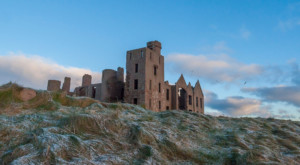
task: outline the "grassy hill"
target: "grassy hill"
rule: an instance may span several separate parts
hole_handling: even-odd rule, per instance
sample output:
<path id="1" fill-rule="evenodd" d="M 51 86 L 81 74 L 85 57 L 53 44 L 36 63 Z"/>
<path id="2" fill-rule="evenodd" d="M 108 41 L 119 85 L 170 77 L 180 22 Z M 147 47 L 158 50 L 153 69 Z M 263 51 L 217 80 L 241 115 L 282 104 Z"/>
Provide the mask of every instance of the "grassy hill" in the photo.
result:
<path id="1" fill-rule="evenodd" d="M 22 101 L 19 95 L 24 88 L 12 83 L 0 86 L 0 164 L 133 164 L 300 164 L 300 122 L 273 119 L 255 118 L 239 118 L 217 117 L 175 110 L 160 112 L 153 112 L 134 105 L 117 103 L 113 104 L 99 102 L 89 98 L 73 98 L 59 92 L 36 91 L 36 97 L 28 101 Z"/>

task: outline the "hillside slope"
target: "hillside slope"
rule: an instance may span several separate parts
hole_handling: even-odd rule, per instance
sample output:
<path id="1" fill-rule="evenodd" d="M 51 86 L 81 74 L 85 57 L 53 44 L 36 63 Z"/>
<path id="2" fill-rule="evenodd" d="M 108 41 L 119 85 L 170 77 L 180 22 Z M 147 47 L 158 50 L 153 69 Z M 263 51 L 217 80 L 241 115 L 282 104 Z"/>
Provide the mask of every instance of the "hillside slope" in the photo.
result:
<path id="1" fill-rule="evenodd" d="M 62 93 L 53 93 L 45 91 L 37 91 L 37 96 L 29 101 L 23 101 L 19 99 L 19 94 L 23 88 L 13 84 L 6 84 L 0 88 L 0 164 L 57 164 L 300 164 L 300 122 L 271 119 L 255 118 L 238 118 L 216 117 L 175 110 L 156 113 L 134 105 L 117 103 L 113 104 L 103 103 L 87 98 L 75 98 L 69 97 Z"/>

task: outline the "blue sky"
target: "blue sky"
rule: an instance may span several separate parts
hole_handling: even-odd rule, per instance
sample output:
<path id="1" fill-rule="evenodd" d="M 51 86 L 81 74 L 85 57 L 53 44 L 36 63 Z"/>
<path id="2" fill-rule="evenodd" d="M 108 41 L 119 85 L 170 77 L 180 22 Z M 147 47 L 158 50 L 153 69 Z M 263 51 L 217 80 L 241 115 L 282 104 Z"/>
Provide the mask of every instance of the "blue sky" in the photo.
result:
<path id="1" fill-rule="evenodd" d="M 300 120 L 300 71 L 299 67 L 300 47 L 300 1 L 166 1 L 41 1 L 33 1 L 0 1 L 0 83 L 12 81 L 28 86 L 44 89 L 48 78 L 62 79 L 66 74 L 72 77 L 73 87 L 79 83 L 81 75 L 86 72 L 94 75 L 94 82 L 100 81 L 101 69 L 110 68 L 125 67 L 125 55 L 127 50 L 144 47 L 147 41 L 156 40 L 162 42 L 162 53 L 165 57 L 165 79 L 175 84 L 181 73 L 185 74 L 185 79 L 193 84 L 199 79 L 206 94 L 206 109 L 209 114 L 221 114 L 231 116 L 258 116 Z"/>

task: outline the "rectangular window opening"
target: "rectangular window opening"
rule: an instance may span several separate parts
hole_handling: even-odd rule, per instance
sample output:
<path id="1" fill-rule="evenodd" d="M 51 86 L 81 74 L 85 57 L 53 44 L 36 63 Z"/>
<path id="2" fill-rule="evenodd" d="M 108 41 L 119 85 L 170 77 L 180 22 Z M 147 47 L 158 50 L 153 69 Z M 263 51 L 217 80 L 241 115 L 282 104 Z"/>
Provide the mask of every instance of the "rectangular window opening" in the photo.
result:
<path id="1" fill-rule="evenodd" d="M 203 108 L 203 101 L 201 97 L 200 100 L 200 107 Z"/>
<path id="2" fill-rule="evenodd" d="M 161 83 L 159 83 L 159 94 L 161 91 Z"/>
<path id="3" fill-rule="evenodd" d="M 169 110 L 169 106 L 166 106 L 166 110 Z"/>
<path id="4" fill-rule="evenodd" d="M 141 58 L 143 58 L 143 50 L 141 50 Z"/>
<path id="5" fill-rule="evenodd" d="M 135 64 L 135 72 L 138 73 L 138 64 Z"/>
<path id="6" fill-rule="evenodd" d="M 133 103 L 137 105 L 138 101 L 137 98 L 134 98 L 133 101 Z"/>
<path id="7" fill-rule="evenodd" d="M 193 96 L 189 95 L 189 105 L 192 105 L 192 97 Z"/>
<path id="8" fill-rule="evenodd" d="M 169 100 L 169 89 L 167 89 L 166 92 L 166 99 Z"/>
<path id="9" fill-rule="evenodd" d="M 161 110 L 161 101 L 159 101 L 159 110 Z"/>
<path id="10" fill-rule="evenodd" d="M 154 66 L 154 75 L 158 74 L 157 73 L 157 66 Z"/>
<path id="11" fill-rule="evenodd" d="M 138 89 L 138 79 L 135 79 L 134 82 L 134 89 Z"/>
<path id="12" fill-rule="evenodd" d="M 150 80 L 149 85 L 149 90 L 153 89 L 152 88 L 152 80 Z"/>
<path id="13" fill-rule="evenodd" d="M 198 97 L 196 97 L 196 107 L 198 107 Z"/>

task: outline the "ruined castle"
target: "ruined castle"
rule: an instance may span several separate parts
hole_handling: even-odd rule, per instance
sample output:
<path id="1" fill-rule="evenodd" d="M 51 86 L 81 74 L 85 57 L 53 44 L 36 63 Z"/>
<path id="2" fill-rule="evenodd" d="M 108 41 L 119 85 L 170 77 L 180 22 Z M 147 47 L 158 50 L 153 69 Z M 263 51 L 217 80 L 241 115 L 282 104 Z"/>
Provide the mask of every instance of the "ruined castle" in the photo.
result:
<path id="1" fill-rule="evenodd" d="M 194 87 L 189 83 L 187 84 L 182 74 L 174 86 L 168 83 L 170 82 L 164 80 L 164 56 L 161 55 L 161 43 L 158 41 L 151 41 L 147 43 L 147 47 L 127 51 L 126 58 L 126 80 L 124 83 L 124 69 L 120 67 L 116 70 L 108 69 L 103 70 L 102 75 L 102 83 L 92 84 L 92 79 L 91 75 L 85 74 L 82 80 L 82 86 L 74 88 L 74 92 L 70 92 L 70 83 L 71 79 L 68 77 L 65 78 L 62 89 L 60 89 L 61 82 L 57 80 L 49 80 L 47 90 L 52 91 L 62 90 L 73 96 L 86 96 L 105 102 L 124 102 L 132 104 L 137 104 L 154 111 L 160 111 L 173 109 L 182 110 L 187 110 L 204 114 L 204 96 L 199 81 L 197 81 Z"/>

